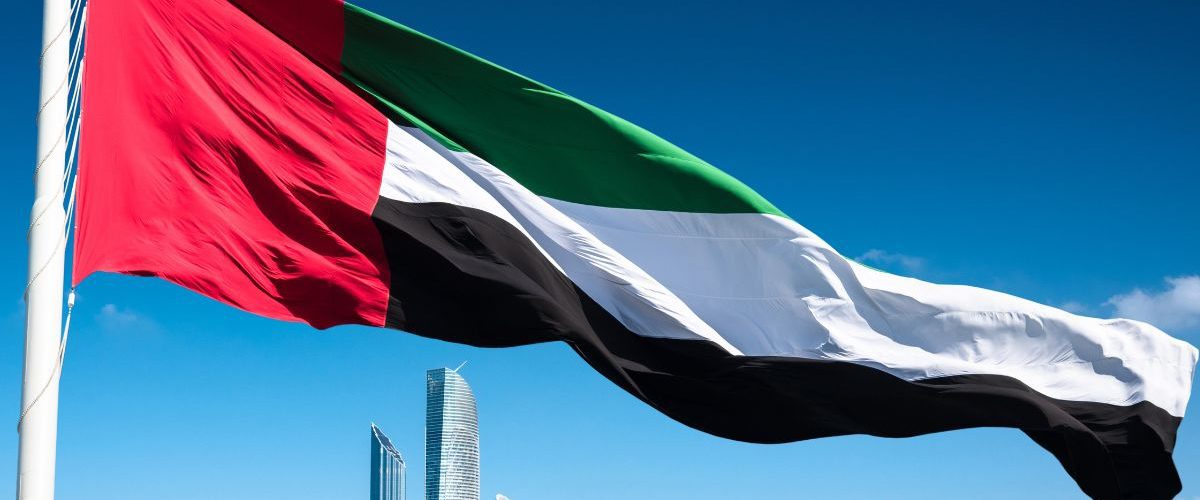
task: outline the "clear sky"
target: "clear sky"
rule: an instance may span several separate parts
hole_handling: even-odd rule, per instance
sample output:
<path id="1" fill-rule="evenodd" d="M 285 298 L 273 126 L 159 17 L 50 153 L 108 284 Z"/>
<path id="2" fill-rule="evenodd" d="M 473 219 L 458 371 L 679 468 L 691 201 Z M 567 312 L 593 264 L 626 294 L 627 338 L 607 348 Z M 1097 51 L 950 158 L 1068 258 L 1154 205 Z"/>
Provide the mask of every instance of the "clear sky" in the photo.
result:
<path id="1" fill-rule="evenodd" d="M 361 0 L 359 4 L 500 63 L 641 124 L 740 178 L 841 251 L 891 271 L 937 281 L 984 286 L 1098 316 L 1130 315 L 1148 320 L 1196 345 L 1200 337 L 1200 4 L 1191 1 L 1087 2 L 838 1 L 812 5 L 797 1 L 571 0 L 416 2 Z M 898 440 L 855 436 L 770 446 L 730 442 L 686 428 L 649 409 L 593 372 L 563 344 L 488 351 L 355 326 L 322 331 L 250 316 L 160 281 L 102 275 L 91 278 L 80 289 L 62 389 L 58 485 L 63 500 L 362 499 L 367 496 L 369 422 L 379 422 L 409 462 L 409 498 L 419 499 L 423 480 L 423 371 L 470 361 L 462 373 L 476 390 L 481 418 L 484 498 L 503 493 L 514 500 L 840 498 L 1072 498 L 1082 496 L 1053 458 L 1015 429 L 980 429 Z M 34 152 L 40 1 L 9 1 L 0 22 L 0 156 L 7 178 L 0 187 L 0 326 L 0 410 L 0 492 L 14 491 L 26 241 Z M 1188 499 L 1200 498 L 1200 423 L 1184 421 L 1175 454 Z"/>

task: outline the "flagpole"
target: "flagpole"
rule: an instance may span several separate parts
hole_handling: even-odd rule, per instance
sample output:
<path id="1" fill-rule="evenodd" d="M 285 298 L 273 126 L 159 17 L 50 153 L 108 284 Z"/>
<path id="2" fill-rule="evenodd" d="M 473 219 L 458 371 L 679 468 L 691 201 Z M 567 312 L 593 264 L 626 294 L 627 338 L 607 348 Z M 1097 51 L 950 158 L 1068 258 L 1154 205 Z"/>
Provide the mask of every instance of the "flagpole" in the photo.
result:
<path id="1" fill-rule="evenodd" d="M 21 410 L 24 415 L 19 425 L 17 500 L 52 500 L 54 496 L 59 385 L 58 374 L 63 297 L 65 243 L 64 175 L 67 140 L 66 136 L 69 59 L 71 33 L 69 0 L 44 0 L 42 49 L 40 60 L 41 80 L 38 118 L 37 163 L 35 170 L 35 200 L 32 208 L 29 241 L 29 280 L 26 293 L 26 318 L 25 351 Z"/>

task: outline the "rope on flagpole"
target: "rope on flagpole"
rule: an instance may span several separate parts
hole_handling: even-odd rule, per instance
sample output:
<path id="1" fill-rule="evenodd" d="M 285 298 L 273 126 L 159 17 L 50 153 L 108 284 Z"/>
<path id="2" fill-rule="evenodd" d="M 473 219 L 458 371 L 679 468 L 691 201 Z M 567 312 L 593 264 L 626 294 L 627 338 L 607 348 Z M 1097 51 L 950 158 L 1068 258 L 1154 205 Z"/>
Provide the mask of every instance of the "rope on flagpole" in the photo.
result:
<path id="1" fill-rule="evenodd" d="M 77 179 L 74 175 L 77 157 L 76 153 L 79 140 L 79 117 L 84 57 L 83 32 L 86 21 L 86 9 L 85 0 L 74 0 L 66 23 L 47 45 L 40 57 L 39 64 L 43 63 L 50 48 L 61 40 L 69 27 L 78 27 L 72 31 L 77 35 L 70 51 L 67 72 L 58 88 L 40 105 L 36 120 L 40 124 L 41 116 L 51 101 L 59 96 L 62 90 L 72 83 L 68 97 L 68 120 L 49 151 L 39 160 L 35 168 L 35 176 L 57 148 L 65 142 L 70 152 L 65 167 L 61 187 L 49 203 L 45 204 L 34 218 L 27 233 L 27 238 L 51 207 L 65 198 L 67 204 L 62 234 L 51 253 L 51 258 L 30 276 L 22 296 L 27 300 L 29 292 L 35 282 L 49 266 L 67 243 L 70 237 L 76 201 Z M 61 378 L 73 311 L 76 299 L 75 287 L 71 286 L 67 296 L 65 316 L 58 354 L 53 371 L 36 395 L 20 413 L 16 426 L 18 434 L 25 419 L 55 381 Z"/>
<path id="2" fill-rule="evenodd" d="M 28 406 L 20 414 L 16 424 L 18 433 L 25 417 L 35 406 L 54 381 L 61 378 L 65 355 L 65 351 L 67 346 L 73 310 L 76 300 L 76 288 L 72 285 L 67 297 L 67 307 L 59 351 L 54 369 L 51 375 Z M 72 183 L 71 194 L 67 207 L 64 227 L 72 227 L 75 208 L 77 181 L 76 177 Z M 59 246 L 67 241 L 68 231 L 65 231 Z"/>
<path id="3" fill-rule="evenodd" d="M 28 414 L 36 405 L 51 385 L 54 380 L 61 378 L 64 358 L 68 340 L 73 309 L 76 296 L 74 287 L 72 287 L 68 295 L 66 316 L 58 355 L 54 371 L 31 402 L 20 414 L 16 424 L 17 431 L 20 432 L 21 425 Z"/>
<path id="4" fill-rule="evenodd" d="M 67 297 L 67 307 L 59 351 L 54 369 L 51 375 L 28 406 L 20 414 L 16 424 L 18 433 L 25 417 L 35 406 L 51 385 L 54 380 L 60 379 L 63 367 L 68 340 L 73 310 L 76 300 L 76 288 L 72 285 Z M 66 213 L 65 227 L 72 227 L 76 199 L 75 194 L 77 186 L 77 178 L 72 181 L 71 194 Z M 67 240 L 67 231 L 64 231 L 64 236 L 60 241 L 60 245 Z"/>
<path id="5" fill-rule="evenodd" d="M 79 22 L 78 35 L 71 53 L 69 67 L 67 74 L 64 78 L 64 85 L 71 77 L 74 72 L 75 80 L 72 93 L 68 96 L 68 117 L 76 116 L 80 103 L 83 70 L 84 49 L 82 42 L 84 38 L 83 31 L 86 25 L 86 15 L 81 14 L 77 17 L 71 16 Z M 75 156 L 75 147 L 78 143 L 78 119 L 68 123 L 62 131 L 49 152 L 40 160 L 35 168 L 35 179 L 37 173 L 48 159 L 53 151 L 63 142 L 64 137 L 68 139 L 68 146 L 70 154 L 63 176 L 64 191 L 69 177 L 72 171 L 71 167 Z M 30 224 L 27 230 L 27 240 L 34 228 L 53 204 L 58 202 L 64 192 L 60 192 L 47 204 L 40 211 Z M 58 94 L 57 90 L 54 95 L 44 103 L 38 113 L 38 121 L 47 104 Z M 86 10 L 86 5 L 79 7 L 80 0 L 76 0 L 75 7 L 82 11 Z"/>
<path id="6" fill-rule="evenodd" d="M 59 198 L 66 195 L 65 183 L 66 179 L 64 179 L 64 186 L 56 195 L 39 213 L 30 227 L 27 233 L 27 237 L 40 219 Z M 23 297 L 27 299 L 29 291 L 35 282 L 54 260 L 54 258 L 49 259 L 30 277 L 24 290 Z M 57 254 L 67 242 L 71 227 L 69 224 L 63 227 L 63 235 L 57 243 L 51 255 L 53 256 Z M 75 182 L 72 182 L 72 187 L 68 206 L 73 208 L 75 195 Z M 75 138 L 71 143 L 77 146 L 78 134 L 75 134 Z M 75 160 L 75 155 L 73 151 L 70 157 L 71 162 Z M 72 170 L 68 164 L 64 172 L 71 172 Z M 68 213 L 68 220 L 70 217 L 70 213 Z"/>
<path id="7" fill-rule="evenodd" d="M 67 28 L 75 25 L 78 20 L 85 19 L 85 16 L 76 16 L 82 11 L 81 4 L 82 0 L 74 0 L 71 6 L 71 14 L 58 32 L 42 51 L 39 60 L 39 68 L 44 64 L 45 56 L 54 45 L 59 42 L 63 34 L 67 33 Z M 47 107 L 67 85 L 70 79 L 70 65 L 67 73 L 56 89 L 40 105 L 34 123 L 40 123 L 42 115 Z M 38 178 L 37 174 L 63 141 L 65 136 L 66 128 L 64 128 L 52 146 L 36 164 L 34 172 L 34 179 Z M 76 42 L 77 49 L 82 36 L 81 31 Z M 82 28 L 82 21 L 79 26 Z"/>

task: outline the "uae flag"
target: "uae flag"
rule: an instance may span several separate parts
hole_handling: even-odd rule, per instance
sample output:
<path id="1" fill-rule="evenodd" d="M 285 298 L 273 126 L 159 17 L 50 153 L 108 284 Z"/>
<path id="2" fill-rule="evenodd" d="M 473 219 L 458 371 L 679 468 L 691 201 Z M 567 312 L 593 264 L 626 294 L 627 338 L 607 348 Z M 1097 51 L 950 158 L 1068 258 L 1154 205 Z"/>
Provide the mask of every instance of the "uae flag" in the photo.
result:
<path id="1" fill-rule="evenodd" d="M 97 271 L 159 277 L 246 311 L 323 328 L 346 323 L 388 327 L 449 341 L 493 348 L 562 340 L 611 381 L 673 419 L 711 434 L 742 441 L 774 443 L 848 434 L 900 437 L 971 427 L 1017 427 L 1056 457 L 1085 493 L 1098 498 L 1166 498 L 1182 489 L 1171 454 L 1189 393 L 1198 350 L 1143 322 L 1083 317 L 997 292 L 965 286 L 938 285 L 881 272 L 851 261 L 745 184 L 653 134 L 594 106 L 360 8 L 335 0 L 89 0 L 74 283 Z M 801 169 L 779 150 L 779 168 Z"/>

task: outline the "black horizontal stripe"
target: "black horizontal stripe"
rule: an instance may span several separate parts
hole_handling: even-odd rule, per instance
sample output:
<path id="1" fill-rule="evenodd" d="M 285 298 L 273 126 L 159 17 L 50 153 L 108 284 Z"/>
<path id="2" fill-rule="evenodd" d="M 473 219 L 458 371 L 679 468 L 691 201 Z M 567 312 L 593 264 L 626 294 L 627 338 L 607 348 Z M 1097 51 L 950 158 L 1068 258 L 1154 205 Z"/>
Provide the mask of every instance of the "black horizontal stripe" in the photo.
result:
<path id="1" fill-rule="evenodd" d="M 392 289 L 386 325 L 424 336 L 485 347 L 502 347 L 557 340 L 566 341 L 594 368 L 632 394 L 679 422 L 715 435 L 746 442 L 777 443 L 848 434 L 903 437 L 963 428 L 988 427 L 1019 428 L 1056 457 L 1085 493 L 1096 498 L 1170 498 L 1182 489 L 1171 455 L 1180 419 L 1145 401 L 1131 406 L 1057 400 L 1047 397 L 1014 378 L 996 375 L 961 375 L 911 382 L 872 368 L 850 363 L 783 357 L 732 356 L 710 341 L 645 338 L 629 331 L 556 269 L 519 230 L 500 218 L 483 211 L 447 204 L 412 204 L 381 198 L 373 214 L 389 259 Z"/>

